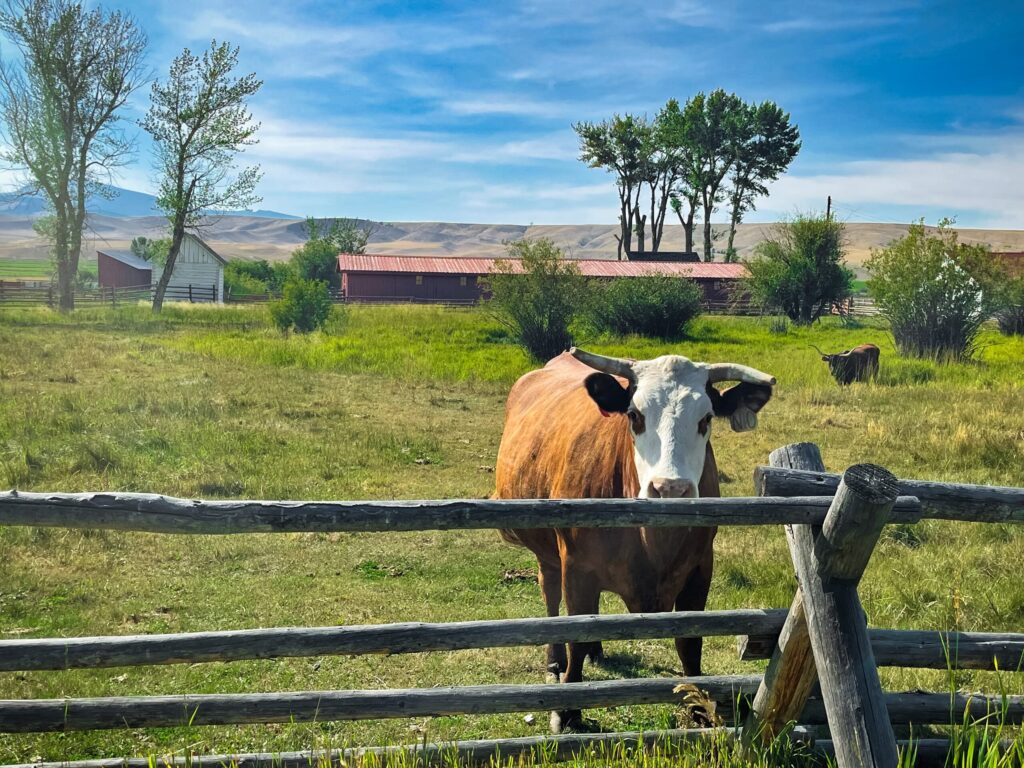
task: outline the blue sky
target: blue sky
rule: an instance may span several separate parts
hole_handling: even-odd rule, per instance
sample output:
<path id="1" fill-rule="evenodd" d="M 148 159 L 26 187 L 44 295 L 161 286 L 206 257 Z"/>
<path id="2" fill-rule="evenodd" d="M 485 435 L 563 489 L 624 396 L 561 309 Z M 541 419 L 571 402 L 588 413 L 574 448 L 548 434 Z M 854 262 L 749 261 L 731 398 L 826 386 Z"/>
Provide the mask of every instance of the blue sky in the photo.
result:
<path id="1" fill-rule="evenodd" d="M 1012 0 L 989 2 L 749 2 L 689 0 L 638 3 L 597 0 L 506 0 L 502 2 L 328 2 L 177 0 L 112 1 L 109 5 L 132 11 L 150 35 L 150 65 L 161 78 L 181 47 L 203 48 L 212 37 L 240 45 L 242 66 L 266 81 L 252 108 L 262 125 L 260 144 L 246 154 L 264 168 L 262 207 L 298 214 L 361 216 L 380 220 L 512 223 L 613 223 L 617 212 L 612 177 L 579 163 L 572 121 L 604 119 L 617 112 L 654 113 L 666 100 L 723 87 L 749 100 L 773 99 L 789 112 L 802 131 L 803 152 L 750 220 L 773 220 L 798 210 L 822 209 L 829 193 L 846 220 L 892 222 L 955 215 L 961 225 L 1024 228 L 1024 3 Z M 154 190 L 147 145 L 141 140 L 138 160 L 121 177 L 122 185 L 145 192 Z M 147 89 L 132 104 L 138 113 L 146 108 Z"/>

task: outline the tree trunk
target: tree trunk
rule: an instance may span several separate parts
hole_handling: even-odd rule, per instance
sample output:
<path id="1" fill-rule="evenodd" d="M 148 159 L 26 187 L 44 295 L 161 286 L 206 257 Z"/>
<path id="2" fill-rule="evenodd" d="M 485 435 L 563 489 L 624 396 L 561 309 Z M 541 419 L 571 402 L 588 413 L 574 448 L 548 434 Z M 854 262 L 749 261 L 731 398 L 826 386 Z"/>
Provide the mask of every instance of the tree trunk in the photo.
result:
<path id="1" fill-rule="evenodd" d="M 710 214 L 705 208 L 705 216 L 703 224 L 703 228 L 704 242 L 703 246 L 704 254 L 704 262 L 710 262 L 713 260 L 712 247 L 712 227 L 710 219 Z"/>
<path id="2" fill-rule="evenodd" d="M 736 231 L 741 215 L 737 201 L 734 198 L 732 209 L 727 249 L 726 250 L 726 261 L 731 262 L 739 261 L 734 252 L 734 240 Z"/>
<path id="3" fill-rule="evenodd" d="M 637 241 L 637 252 L 641 254 L 645 253 L 645 226 L 647 219 L 647 214 L 640 215 L 639 210 L 639 205 L 636 206 L 635 214 Z"/>
<path id="4" fill-rule="evenodd" d="M 172 241 L 162 273 L 153 296 L 153 303 L 152 308 L 155 315 L 161 313 L 165 293 L 171 277 L 184 235 L 184 226 L 176 225 L 173 230 Z"/>

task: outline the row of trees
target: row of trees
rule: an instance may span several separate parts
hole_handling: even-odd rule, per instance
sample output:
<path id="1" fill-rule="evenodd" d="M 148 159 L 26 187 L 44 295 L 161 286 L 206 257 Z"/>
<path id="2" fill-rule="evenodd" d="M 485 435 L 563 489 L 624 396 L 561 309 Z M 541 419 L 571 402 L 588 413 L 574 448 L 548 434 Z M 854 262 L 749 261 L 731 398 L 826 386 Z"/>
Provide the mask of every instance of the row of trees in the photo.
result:
<path id="1" fill-rule="evenodd" d="M 712 261 L 713 232 L 710 218 L 721 202 L 728 202 L 731 216 L 725 260 L 736 261 L 734 242 L 736 228 L 748 211 L 754 210 L 757 199 L 767 193 L 767 184 L 782 175 L 800 150 L 799 129 L 775 102 L 747 103 L 737 96 L 718 89 L 709 94 L 699 93 L 682 104 L 671 98 L 653 119 L 629 114 L 601 122 L 581 122 L 573 125 L 580 142 L 580 160 L 595 168 L 603 168 L 615 175 L 620 207 L 618 245 L 619 258 L 634 252 L 657 251 L 661 248 L 666 218 L 671 207 L 683 228 L 686 252 L 693 251 L 696 213 L 703 214 L 703 260 Z"/>
<path id="2" fill-rule="evenodd" d="M 130 15 L 68 0 L 4 0 L 0 5 L 0 29 L 19 54 L 0 63 L 0 126 L 4 147 L 0 155 L 9 165 L 25 173 L 24 191 L 44 196 L 50 215 L 45 229 L 55 259 L 61 310 L 74 309 L 74 294 L 89 196 L 110 194 L 108 184 L 115 169 L 126 164 L 136 148 L 132 134 L 125 130 L 124 107 L 131 96 L 148 82 L 144 60 L 148 37 Z M 158 312 L 186 231 L 199 226 L 211 210 L 245 208 L 260 200 L 254 191 L 261 174 L 256 166 L 235 172 L 236 155 L 255 142 L 256 124 L 246 104 L 263 84 L 252 74 L 235 77 L 239 49 L 215 41 L 199 56 L 186 49 L 173 61 L 167 79 L 152 84 L 149 110 L 140 124 L 152 138 L 160 183 L 157 204 L 167 217 L 170 244 L 165 259 L 166 266 L 154 296 L 154 310 Z"/>

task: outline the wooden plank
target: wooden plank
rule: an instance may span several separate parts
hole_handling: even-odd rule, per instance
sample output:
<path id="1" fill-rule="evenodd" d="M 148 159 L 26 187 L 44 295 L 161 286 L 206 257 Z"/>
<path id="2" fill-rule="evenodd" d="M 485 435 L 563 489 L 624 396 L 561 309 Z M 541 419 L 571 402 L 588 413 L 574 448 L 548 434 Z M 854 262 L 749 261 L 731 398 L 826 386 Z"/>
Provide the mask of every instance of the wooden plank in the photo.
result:
<path id="1" fill-rule="evenodd" d="M 923 517 L 974 522 L 999 522 L 1024 523 L 1024 488 L 945 483 L 903 479 L 898 481 L 900 494 L 914 496 L 921 500 Z M 840 480 L 839 475 L 820 471 L 809 471 L 805 468 L 770 467 L 757 467 L 755 471 L 755 488 L 764 496 L 833 496 Z"/>
<path id="2" fill-rule="evenodd" d="M 189 500 L 151 494 L 119 493 L 31 493 L 12 491 L 0 493 L 0 524 L 139 531 L 181 534 L 226 534 L 272 532 L 352 532 L 514 528 L 675 526 L 700 527 L 822 522 L 830 500 L 822 497 L 773 499 L 755 498 L 647 499 L 574 499 L 398 501 L 355 501 L 319 502 L 235 500 L 229 501 Z M 897 519 L 908 523 L 919 519 L 918 500 L 908 497 L 897 504 Z"/>
<path id="3" fill-rule="evenodd" d="M 869 628 L 868 633 L 876 663 L 880 667 L 893 667 L 939 669 L 959 669 L 1024 671 L 1024 633 L 976 633 L 915 630 L 881 629 Z M 777 641 L 774 635 L 740 637 L 739 642 L 740 659 L 746 661 L 770 658 Z"/>
<path id="4" fill-rule="evenodd" d="M 799 717 L 817 682 L 817 676 L 808 632 L 802 592 L 798 589 L 757 693 L 743 731 L 744 746 L 749 750 L 756 741 L 768 742 Z M 809 469 L 825 470 L 819 450 L 815 444 L 806 442 L 784 446 L 771 452 L 769 459 L 770 465 Z"/>
<path id="5" fill-rule="evenodd" d="M 330 691 L 248 694 L 215 694 L 0 701 L 0 732 L 45 732 L 147 727 L 167 727 L 255 723 L 316 722 L 575 709 L 584 709 L 632 704 L 681 703 L 682 695 L 673 691 L 678 685 L 694 685 L 724 707 L 754 691 L 760 678 L 747 676 L 708 676 L 702 677 L 599 681 L 550 685 L 487 685 L 455 688 Z"/>
<path id="6" fill-rule="evenodd" d="M 786 610 L 747 609 L 722 611 L 686 611 L 650 614 L 583 615 L 448 623 L 407 623 L 383 625 L 263 629 L 175 634 L 0 640 L 0 671 L 38 670 L 166 664 L 327 655 L 392 654 L 588 641 L 719 636 L 745 633 L 777 633 L 785 620 Z"/>
<path id="7" fill-rule="evenodd" d="M 1024 696 L 993 696 L 976 693 L 932 693 L 916 691 L 883 693 L 884 708 L 891 723 L 901 725 L 962 725 L 966 713 L 970 720 L 992 725 L 1003 722 L 1008 725 L 1017 725 L 1024 722 Z M 826 702 L 819 695 L 810 699 L 805 709 L 797 720 L 805 725 L 822 725 L 829 721 Z M 1005 720 L 1000 719 L 1005 708 Z"/>
<path id="8" fill-rule="evenodd" d="M 392 758 L 402 765 L 433 766 L 451 766 L 456 754 L 460 765 L 489 765 L 499 756 L 504 763 L 513 758 L 546 757 L 549 762 L 569 761 L 581 753 L 594 751 L 598 754 L 611 748 L 632 750 L 675 749 L 701 739 L 729 737 L 732 731 L 720 729 L 674 729 L 646 732 L 619 732 L 472 740 L 447 743 L 436 743 L 292 752 L 178 756 L 156 758 L 116 758 L 7 765 L 1 768 L 226 768 L 345 768 L 362 759 L 375 757 L 382 761 Z"/>
<path id="9" fill-rule="evenodd" d="M 807 627 L 839 768 L 879 767 L 894 768 L 898 762 L 895 738 L 883 697 L 862 608 L 856 588 L 899 491 L 896 477 L 876 465 L 862 464 L 847 468 L 820 533 L 816 537 L 810 526 L 787 526 L 786 533 L 803 597 Z"/>

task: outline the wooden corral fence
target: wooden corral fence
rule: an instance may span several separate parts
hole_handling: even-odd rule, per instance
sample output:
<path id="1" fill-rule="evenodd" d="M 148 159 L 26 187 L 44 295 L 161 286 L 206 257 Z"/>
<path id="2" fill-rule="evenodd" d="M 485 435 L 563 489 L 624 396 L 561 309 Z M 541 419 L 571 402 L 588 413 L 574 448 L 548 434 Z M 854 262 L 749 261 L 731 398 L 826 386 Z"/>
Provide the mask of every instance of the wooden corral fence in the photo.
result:
<path id="1" fill-rule="evenodd" d="M 841 766 L 896 766 L 898 745 L 892 724 L 949 724 L 998 714 L 1011 724 L 1024 722 L 1024 696 L 881 691 L 877 666 L 1020 670 L 1024 659 L 1024 634 L 868 629 L 856 587 L 884 524 L 936 519 L 1024 524 L 1024 489 L 905 481 L 874 465 L 855 465 L 840 476 L 826 473 L 816 446 L 804 443 L 777 449 L 755 473 L 757 497 L 716 499 L 484 500 L 366 502 L 199 501 L 145 494 L 0 492 L 0 524 L 191 534 L 228 534 L 258 532 L 349 532 L 568 527 L 784 525 L 800 586 L 789 610 L 752 609 L 654 614 L 575 616 L 452 623 L 262 629 L 179 634 L 0 640 L 0 672 L 186 663 L 344 654 L 389 654 L 605 640 L 739 635 L 744 658 L 771 658 L 765 675 L 617 680 L 564 684 L 496 685 L 400 690 L 349 690 L 0 701 L 0 732 L 59 732 L 102 729 L 374 719 L 604 707 L 628 704 L 682 703 L 678 686 L 695 686 L 716 703 L 725 721 L 743 725 L 726 731 L 751 747 L 793 723 L 828 726 L 832 738 L 813 743 Z M 468 763 L 532 752 L 567 757 L 600 744 L 680 744 L 723 729 L 679 729 L 644 733 L 583 734 L 349 750 L 176 758 L 177 764 L 211 768 L 232 760 L 249 768 L 342 763 L 360 754 L 413 750 L 425 761 L 460 754 Z M 914 741 L 919 765 L 944 763 L 949 746 L 947 739 Z M 69 768 L 153 767 L 147 758 L 32 764 Z"/>
<path id="2" fill-rule="evenodd" d="M 75 306 L 115 306 L 152 300 L 151 285 L 113 288 L 109 287 L 81 288 L 75 290 Z M 59 295 L 55 286 L 35 287 L 0 283 L 0 307 L 19 307 L 42 306 L 56 307 L 59 301 Z M 213 285 L 187 285 L 185 286 L 168 286 L 165 295 L 165 301 L 173 301 L 194 303 L 203 302 L 215 302 L 218 289 Z"/>

